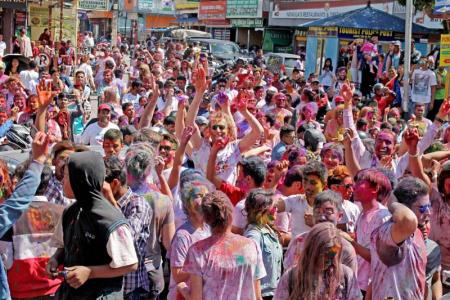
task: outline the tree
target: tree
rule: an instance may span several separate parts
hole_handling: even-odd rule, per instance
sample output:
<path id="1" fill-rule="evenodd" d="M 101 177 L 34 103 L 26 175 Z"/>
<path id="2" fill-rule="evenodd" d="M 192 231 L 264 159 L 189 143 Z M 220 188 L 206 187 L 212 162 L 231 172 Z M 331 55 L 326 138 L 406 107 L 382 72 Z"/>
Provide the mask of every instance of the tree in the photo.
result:
<path id="1" fill-rule="evenodd" d="M 433 8 L 434 6 L 435 1 L 433 0 L 413 0 L 414 7 L 418 10 L 428 10 Z M 400 4 L 403 6 L 405 6 L 407 0 L 398 0 L 399 4 Z"/>

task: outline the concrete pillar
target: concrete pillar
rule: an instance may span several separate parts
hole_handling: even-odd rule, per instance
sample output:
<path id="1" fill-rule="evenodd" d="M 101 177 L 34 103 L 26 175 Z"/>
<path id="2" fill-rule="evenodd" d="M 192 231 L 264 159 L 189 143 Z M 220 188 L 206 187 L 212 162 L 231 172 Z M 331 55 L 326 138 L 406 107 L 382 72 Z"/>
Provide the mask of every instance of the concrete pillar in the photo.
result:
<path id="1" fill-rule="evenodd" d="M 12 51 L 12 37 L 14 34 L 14 20 L 13 15 L 14 17 L 14 9 L 4 8 L 3 9 L 3 30 L 4 40 L 7 46 L 6 51 L 6 53 L 11 53 Z"/>

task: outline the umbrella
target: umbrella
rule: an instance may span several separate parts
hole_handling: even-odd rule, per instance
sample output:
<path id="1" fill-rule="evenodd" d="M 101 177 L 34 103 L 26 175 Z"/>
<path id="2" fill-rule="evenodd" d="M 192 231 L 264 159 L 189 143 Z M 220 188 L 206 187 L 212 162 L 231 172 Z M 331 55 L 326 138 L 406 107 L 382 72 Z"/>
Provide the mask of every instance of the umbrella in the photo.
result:
<path id="1" fill-rule="evenodd" d="M 17 59 L 19 62 L 18 72 L 29 69 L 28 68 L 28 66 L 30 59 L 20 54 L 8 54 L 2 58 L 2 60 L 5 64 L 8 69 L 10 68 L 10 65 L 13 59 Z"/>

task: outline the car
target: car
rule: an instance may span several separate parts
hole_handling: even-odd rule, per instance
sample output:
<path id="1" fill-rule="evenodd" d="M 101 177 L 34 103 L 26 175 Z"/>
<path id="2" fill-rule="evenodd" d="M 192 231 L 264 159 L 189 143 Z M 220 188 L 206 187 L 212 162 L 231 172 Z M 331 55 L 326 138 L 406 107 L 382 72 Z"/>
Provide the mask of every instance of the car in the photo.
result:
<path id="1" fill-rule="evenodd" d="M 286 75 L 289 76 L 291 75 L 293 70 L 295 67 L 296 61 L 301 58 L 299 57 L 301 56 L 297 55 L 286 53 L 268 53 L 264 55 L 266 63 L 267 69 L 272 72 L 274 72 L 279 71 L 282 65 L 284 65 L 286 70 Z"/>
<path id="2" fill-rule="evenodd" d="M 229 41 L 215 39 L 193 38 L 189 38 L 188 41 L 190 43 L 194 42 L 198 42 L 202 50 L 202 51 L 206 52 L 214 58 L 224 63 L 230 64 L 234 64 L 237 59 L 242 59 L 246 62 L 250 62 L 253 58 L 246 54 L 239 47 L 236 43 Z"/>

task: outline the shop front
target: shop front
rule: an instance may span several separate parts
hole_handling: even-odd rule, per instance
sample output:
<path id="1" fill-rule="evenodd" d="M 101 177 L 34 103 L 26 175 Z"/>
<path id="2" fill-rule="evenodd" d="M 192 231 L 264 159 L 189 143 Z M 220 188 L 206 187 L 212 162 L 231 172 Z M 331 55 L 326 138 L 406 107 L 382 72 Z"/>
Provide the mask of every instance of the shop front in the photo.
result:
<path id="1" fill-rule="evenodd" d="M 220 1 L 201 1 L 199 7 L 198 18 L 201 23 L 205 25 L 207 31 L 211 33 L 213 38 L 217 39 L 226 40 L 230 40 L 231 34 L 231 26 L 230 21 L 226 19 L 226 9 L 227 11 L 226 1 L 218 0 Z"/>
<path id="2" fill-rule="evenodd" d="M 27 26 L 27 13 L 26 0 L 11 0 L 9 1 L 0 1 L 0 34 L 3 34 L 4 40 L 7 44 L 6 53 L 9 53 L 11 49 L 11 41 L 13 36 L 17 34 L 18 30 Z"/>
<path id="3" fill-rule="evenodd" d="M 249 50 L 251 46 L 261 45 L 263 37 L 263 1 L 253 0 L 242 1 L 240 0 L 227 0 L 226 3 L 227 9 L 226 14 L 226 18 L 230 20 L 233 30 L 235 42 L 244 46 Z"/>

